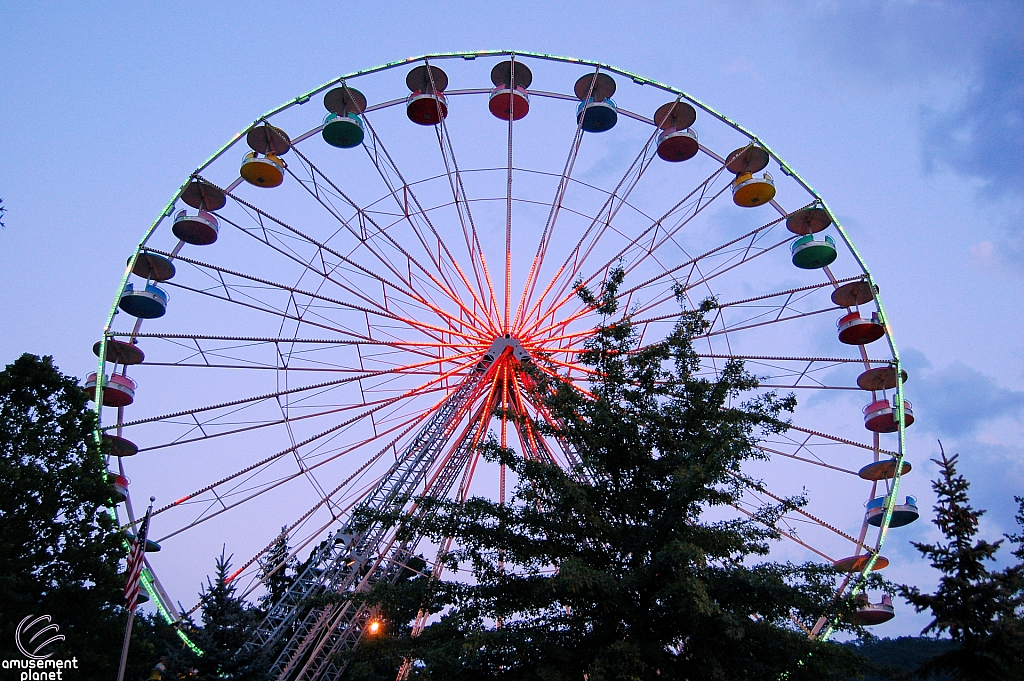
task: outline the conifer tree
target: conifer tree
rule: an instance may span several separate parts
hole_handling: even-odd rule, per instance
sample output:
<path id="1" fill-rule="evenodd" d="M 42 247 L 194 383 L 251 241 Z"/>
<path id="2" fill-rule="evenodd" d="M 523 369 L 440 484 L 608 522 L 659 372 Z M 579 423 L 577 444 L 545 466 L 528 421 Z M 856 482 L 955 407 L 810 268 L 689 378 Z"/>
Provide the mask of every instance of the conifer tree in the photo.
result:
<path id="1" fill-rule="evenodd" d="M 198 681 L 262 681 L 267 679 L 268 661 L 261 649 L 244 646 L 252 637 L 260 618 L 260 613 L 237 595 L 235 584 L 229 580 L 231 555 L 226 557 L 223 552 L 215 561 L 214 579 L 207 578 L 207 584 L 200 595 L 202 626 L 185 625 L 190 638 L 203 653 L 199 656 L 187 648 L 172 652 L 167 666 L 172 679 L 181 676 Z"/>
<path id="2" fill-rule="evenodd" d="M 504 505 L 479 497 L 460 504 L 422 498 L 431 511 L 408 528 L 438 541 L 451 536 L 458 547 L 445 558 L 450 570 L 469 567 L 473 579 L 454 582 L 423 580 L 378 589 L 375 603 L 386 606 L 415 589 L 426 609 L 440 617 L 417 637 L 407 636 L 403 619 L 387 625 L 401 632 L 392 645 L 372 645 L 373 655 L 391 654 L 393 665 L 408 659 L 410 679 L 689 679 L 845 679 L 861 666 L 857 654 L 838 645 L 808 640 L 806 630 L 820 613 L 849 614 L 852 603 L 834 600 L 835 574 L 831 567 L 754 562 L 779 535 L 770 527 L 782 508 L 763 508 L 756 519 L 710 520 L 707 511 L 737 503 L 747 481 L 741 464 L 764 455 L 755 445 L 759 436 L 783 431 L 793 399 L 768 392 L 752 395 L 758 381 L 737 362 L 728 363 L 717 378 L 704 376 L 691 340 L 709 329 L 705 316 L 715 305 L 709 301 L 698 310 L 687 311 L 666 342 L 641 350 L 628 319 L 603 325 L 581 358 L 597 375 L 591 398 L 561 382 L 547 403 L 560 426 L 547 430 L 579 455 L 582 464 L 570 471 L 487 444 L 483 454 L 508 466 L 518 481 L 512 499 Z M 613 315 L 621 271 L 615 271 L 599 295 L 580 289 L 581 298 L 605 315 Z M 544 374 L 531 373 L 544 391 Z M 385 678 L 380 671 L 360 678 Z"/>
<path id="3" fill-rule="evenodd" d="M 296 570 L 298 566 L 298 560 L 293 557 L 289 559 L 290 548 L 288 544 L 287 527 L 281 527 L 281 533 L 271 548 L 260 560 L 261 576 L 266 592 L 260 599 L 260 608 L 265 612 L 285 594 L 295 579 Z"/>
<path id="4" fill-rule="evenodd" d="M 1016 496 L 1014 498 L 1018 505 L 1018 510 L 1015 519 L 1021 530 L 1017 535 L 1008 535 L 1008 538 L 1018 546 L 1013 553 L 1018 558 L 1024 561 L 1024 497 Z"/>
<path id="5" fill-rule="evenodd" d="M 917 587 L 902 585 L 899 591 L 919 612 L 929 610 L 934 618 L 921 633 L 947 634 L 960 644 L 958 648 L 939 655 L 919 667 L 916 673 L 922 679 L 942 672 L 956 680 L 1018 680 L 1024 678 L 1024 564 L 993 572 L 989 568 L 1003 540 L 992 542 L 976 538 L 982 510 L 974 510 L 970 505 L 968 495 L 969 483 L 956 469 L 958 454 L 947 458 L 940 444 L 941 458 L 932 460 L 940 467 L 939 477 L 932 485 L 938 498 L 934 523 L 947 541 L 933 544 L 912 543 L 942 575 L 937 590 L 931 594 L 922 593 Z"/>

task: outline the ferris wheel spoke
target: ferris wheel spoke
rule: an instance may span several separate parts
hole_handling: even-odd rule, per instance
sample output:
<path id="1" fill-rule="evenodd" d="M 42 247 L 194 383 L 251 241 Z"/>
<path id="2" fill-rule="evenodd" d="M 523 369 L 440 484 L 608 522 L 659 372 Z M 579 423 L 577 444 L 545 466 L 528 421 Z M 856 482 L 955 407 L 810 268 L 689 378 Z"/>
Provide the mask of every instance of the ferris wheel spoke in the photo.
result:
<path id="1" fill-rule="evenodd" d="M 783 451 L 762 445 L 758 445 L 758 449 L 770 455 L 777 455 L 801 462 L 855 476 L 858 475 L 857 471 L 847 469 L 826 463 L 820 460 L 797 456 L 796 454 L 785 453 Z"/>
<path id="2" fill-rule="evenodd" d="M 780 323 L 787 321 L 795 320 L 835 311 L 840 308 L 829 306 L 829 307 L 807 312 L 803 312 L 764 321 L 734 326 L 724 327 L 718 330 L 714 330 L 693 336 L 694 340 L 720 336 Z M 632 323 L 637 325 L 661 322 L 678 318 L 679 311 L 655 317 L 644 318 L 637 320 L 632 320 Z M 716 320 L 721 318 L 716 315 Z"/>
<path id="3" fill-rule="evenodd" d="M 214 513 L 203 516 L 157 540 L 161 542 L 193 528 L 302 476 L 305 471 L 314 470 L 331 463 L 338 459 L 397 431 L 402 431 L 361 465 L 330 492 L 322 496 L 315 505 L 288 529 L 293 529 L 303 522 L 321 507 L 332 504 L 331 500 L 361 476 L 399 441 L 426 418 L 426 414 L 419 414 L 404 422 L 363 440 L 350 445 L 327 458 L 312 464 L 305 468 L 268 485 L 254 494 L 229 506 L 225 506 Z M 380 481 L 372 480 L 355 501 L 350 501 L 347 508 L 339 512 L 344 513 L 351 509 L 366 492 Z M 332 522 L 337 519 L 338 513 L 332 510 Z"/>
<path id="4" fill-rule="evenodd" d="M 140 339 L 147 338 L 170 340 L 216 341 L 242 343 L 246 346 L 262 344 L 275 345 L 322 345 L 331 348 L 353 346 L 373 347 L 378 346 L 402 350 L 413 349 L 461 348 L 484 349 L 488 346 L 483 343 L 433 342 L 419 341 L 359 339 L 351 340 L 338 339 L 289 337 L 231 336 L 203 334 L 122 332 L 111 331 L 108 335 L 113 338 L 119 337 Z"/>
<path id="5" fill-rule="evenodd" d="M 846 438 L 807 428 L 791 423 L 787 425 L 788 431 L 793 431 L 824 440 L 835 443 L 874 453 L 887 455 L 894 458 L 898 456 L 898 452 L 882 449 L 875 444 L 866 444 L 854 441 Z M 808 446 L 808 439 L 803 442 L 788 441 L 788 444 L 794 444 L 806 450 Z"/>
<path id="6" fill-rule="evenodd" d="M 788 513 L 794 513 L 822 528 L 827 530 L 851 543 L 872 554 L 876 553 L 875 549 L 860 542 L 856 538 L 801 508 L 790 500 L 773 493 L 760 483 L 730 471 L 727 473 L 739 482 L 749 491 L 756 495 L 764 495 L 781 505 L 782 508 L 786 509 L 782 516 L 783 517 Z"/>
<path id="7" fill-rule="evenodd" d="M 773 524 L 766 521 L 757 513 L 746 508 L 742 504 L 736 503 L 731 506 L 741 513 L 761 524 L 778 533 L 778 535 L 801 546 L 822 558 L 829 563 L 834 563 L 835 559 L 804 541 L 800 538 L 795 531 L 787 531 L 782 529 L 777 526 L 778 523 Z"/>
<path id="8" fill-rule="evenodd" d="M 720 315 L 722 311 L 731 308 L 748 308 L 762 311 L 761 316 L 776 313 L 778 317 L 793 305 L 807 296 L 825 288 L 833 287 L 834 285 L 859 280 L 860 277 L 853 276 L 840 280 L 823 282 L 760 295 L 734 301 L 716 303 L 716 313 Z M 636 317 L 669 301 L 677 298 L 676 291 L 670 290 L 666 294 L 630 311 L 630 317 Z M 787 298 L 779 305 L 755 305 L 755 303 L 763 303 L 779 297 Z"/>
<path id="9" fill-rule="evenodd" d="M 527 403 L 522 396 L 526 389 L 522 384 L 517 373 L 513 372 L 512 376 L 513 386 L 512 395 L 515 405 L 515 411 L 517 415 L 517 431 L 524 456 L 538 462 L 547 460 L 550 464 L 559 465 L 547 447 L 537 428 L 536 421 L 536 414 L 531 416 L 527 407 Z"/>
<path id="10" fill-rule="evenodd" d="M 350 337 L 371 339 L 347 329 L 333 325 L 314 321 L 296 314 L 292 314 L 287 311 L 270 307 L 264 304 L 260 305 L 229 297 L 227 294 L 221 295 L 210 292 L 217 289 L 201 289 L 173 282 L 165 282 L 163 284 L 239 306 L 247 308 L 286 320 L 308 325 Z M 295 307 L 293 299 L 289 298 L 287 308 Z"/>
<path id="11" fill-rule="evenodd" d="M 374 221 L 369 210 L 361 208 L 342 191 L 306 157 L 296 150 L 297 155 L 307 164 L 314 179 L 319 176 L 347 203 L 354 209 L 362 224 L 359 234 L 333 209 L 325 204 L 320 196 L 303 183 L 299 182 L 317 201 L 357 239 L 358 247 L 370 253 L 406 286 L 402 288 L 374 273 L 350 258 L 333 251 L 331 253 L 347 264 L 368 275 L 381 279 L 382 283 L 421 303 L 426 304 L 427 293 L 416 291 L 415 278 L 410 274 L 403 276 L 393 263 L 374 248 L 371 242 L 373 235 L 368 234 L 365 228 L 365 223 L 369 223 L 377 230 L 376 235 L 384 239 L 422 273 L 438 292 L 444 295 L 446 299 L 458 305 L 466 315 L 478 323 L 483 323 L 471 310 L 462 303 L 461 299 L 452 289 L 449 282 L 441 282 L 431 273 L 395 239 L 391 236 L 386 227 L 381 226 Z M 408 214 L 404 212 L 402 221 L 408 221 Z"/>
<path id="12" fill-rule="evenodd" d="M 604 203 L 593 218 L 574 248 L 569 253 L 523 321 L 527 321 L 541 305 L 549 291 L 560 279 L 563 283 L 562 287 L 556 291 L 556 297 L 576 280 L 580 270 L 595 247 L 608 229 L 623 206 L 627 205 L 627 200 L 656 156 L 651 151 L 651 144 L 658 133 L 654 133 L 647 141 L 619 181 L 614 190 L 609 193 Z M 583 251 L 589 237 L 589 246 Z"/>
<path id="13" fill-rule="evenodd" d="M 217 280 L 226 294 L 215 297 L 232 302 L 240 302 L 230 296 L 232 292 L 243 295 L 253 300 L 267 304 L 252 295 L 236 286 L 229 285 L 222 276 L 226 275 L 284 292 L 289 292 L 291 300 L 298 296 L 330 304 L 342 309 L 356 311 L 368 315 L 402 323 L 435 339 L 440 340 L 436 333 L 446 333 L 459 335 L 468 340 L 468 336 L 456 330 L 452 324 L 445 327 L 418 321 L 411 316 L 399 316 L 359 293 L 359 298 L 373 303 L 374 307 L 366 307 L 283 284 L 181 256 L 177 256 L 179 260 L 203 270 L 210 270 L 220 275 Z M 459 322 L 458 318 L 452 316 L 428 302 L 427 309 L 419 308 L 417 312 L 424 312 L 428 309 L 439 316 L 444 321 Z M 170 255 L 156 250 L 150 250 L 159 255 Z M 189 290 L 201 293 L 208 293 L 194 288 Z M 182 285 L 166 282 L 174 287 Z M 301 321 L 308 321 L 303 318 L 295 318 Z M 346 292 L 353 292 L 346 287 Z"/>
<path id="14" fill-rule="evenodd" d="M 453 203 L 463 232 L 469 261 L 473 269 L 476 284 L 481 299 L 488 298 L 496 317 L 499 313 L 499 306 L 474 221 L 470 207 L 471 201 L 468 197 L 446 123 L 444 117 L 439 116 L 440 121 L 435 130 L 442 159 L 445 167 L 448 184 L 451 190 Z M 507 333 L 508 322 L 507 313 L 503 327 Z M 481 269 L 484 274 L 481 281 Z M 511 136 L 511 119 L 509 132 Z M 506 308 L 508 303 L 506 294 Z"/>
<path id="15" fill-rule="evenodd" d="M 511 331 L 512 325 L 510 318 L 511 301 L 512 257 L 512 219 L 513 197 L 513 155 L 514 149 L 513 142 L 514 138 L 513 133 L 515 118 L 514 113 L 511 109 L 508 119 L 506 179 L 505 250 L 504 293 L 504 328 L 507 333 Z M 515 85 L 515 56 L 512 55 L 509 78 L 512 84 Z"/>
<path id="16" fill-rule="evenodd" d="M 663 270 L 661 274 L 616 293 L 616 299 L 621 303 L 636 293 L 665 280 L 675 281 L 674 273 L 687 267 L 691 267 L 691 274 L 701 261 L 714 255 L 730 246 L 748 238 L 755 238 L 759 232 L 774 225 L 777 221 L 758 228 L 737 239 L 674 267 Z M 538 328 L 547 319 L 554 320 L 558 310 L 577 299 L 575 287 L 571 292 L 563 292 L 562 297 L 547 308 L 542 314 L 538 313 L 536 321 L 527 329 L 532 333 L 545 333 L 558 326 L 564 327 L 569 323 L 588 313 L 590 309 L 580 302 L 574 312 L 560 322 L 553 322 L 551 326 Z M 608 270 L 616 260 L 612 259 L 607 262 L 603 270 L 598 270 L 581 283 L 586 287 Z M 623 270 L 627 275 L 640 265 L 654 250 L 650 250 Z M 698 206 L 696 212 L 685 220 L 683 224 L 694 217 L 703 208 Z M 738 265 L 755 257 L 750 255 Z M 716 195 L 703 206 L 710 205 Z M 620 252 L 620 257 L 625 254 L 628 248 Z"/>
<path id="17" fill-rule="evenodd" d="M 732 359 L 756 361 L 779 362 L 791 361 L 798 362 L 811 362 L 836 364 L 849 363 L 860 364 L 864 362 L 879 364 L 892 364 L 893 360 L 889 359 L 871 359 L 847 358 L 800 356 L 776 356 L 736 354 L 696 353 L 696 357 L 711 359 Z"/>
<path id="18" fill-rule="evenodd" d="M 158 450 L 245 433 L 266 428 L 296 423 L 326 416 L 332 416 L 356 409 L 376 406 L 388 402 L 390 398 L 384 398 L 377 400 L 365 400 L 356 404 L 272 420 L 264 420 L 228 430 L 223 430 L 207 433 L 206 430 L 217 426 L 228 427 L 238 423 L 221 421 L 237 412 L 220 415 L 212 419 L 200 422 L 193 413 L 194 424 L 181 421 L 183 426 L 187 426 L 189 430 L 184 434 L 173 440 L 160 444 L 139 448 L 138 453 Z M 442 386 L 422 391 L 422 395 L 445 391 Z M 172 425 L 176 423 L 172 418 L 149 419 L 154 422 L 158 420 Z M 190 438 L 186 436 L 197 429 L 203 432 L 202 436 Z M 126 428 L 129 424 L 117 425 L 109 428 Z"/>
<path id="19" fill-rule="evenodd" d="M 641 253 L 640 257 L 629 264 L 625 272 L 627 274 L 643 263 L 647 257 L 651 257 L 667 242 L 674 239 L 675 235 L 687 225 L 731 186 L 727 183 L 709 198 L 705 196 L 709 187 L 721 174 L 724 169 L 724 165 L 716 170 L 682 199 L 673 206 L 636 237 L 629 240 L 629 243 L 600 266 L 594 273 L 582 280 L 585 285 L 590 285 L 600 276 L 607 272 L 614 263 L 635 251 Z M 576 281 L 580 267 L 576 269 L 572 276 L 565 278 L 563 284 L 555 295 L 559 302 L 549 308 L 546 314 L 539 316 L 538 322 L 551 315 L 575 296 L 575 288 L 571 293 L 566 290 L 569 284 Z M 683 211 L 676 223 L 670 229 L 665 229 L 664 223 L 680 211 Z M 658 231 L 665 230 L 665 236 L 658 240 Z M 649 236 L 651 242 L 646 246 L 642 245 Z M 546 291 L 538 301 L 542 300 L 546 295 Z M 553 279 L 549 288 L 555 284 Z M 679 248 L 685 254 L 685 249 Z"/>
<path id="20" fill-rule="evenodd" d="M 597 399 L 593 393 L 577 383 L 573 381 L 571 377 L 562 375 L 543 365 L 543 363 L 537 363 L 535 366 L 543 373 L 561 383 L 565 383 L 589 398 L 593 399 Z M 585 371 L 574 365 L 568 365 L 571 369 L 585 374 Z"/>
<path id="21" fill-rule="evenodd" d="M 119 427 L 124 428 L 194 415 L 210 411 L 220 410 L 259 402 L 311 391 L 322 391 L 356 381 L 371 375 L 377 375 L 391 372 L 370 372 L 370 374 L 364 374 L 326 382 L 283 390 L 216 404 L 154 416 L 103 427 L 103 431 Z"/>
<path id="22" fill-rule="evenodd" d="M 516 394 L 516 398 L 519 405 L 520 417 L 518 432 L 520 440 L 524 453 L 528 453 L 533 460 L 540 462 L 546 462 L 566 470 L 571 469 L 575 463 L 563 452 L 563 461 L 559 461 L 554 452 L 553 448 L 549 446 L 539 428 L 538 424 L 541 419 L 548 420 L 541 411 L 528 399 L 524 399 L 522 386 Z M 528 404 L 534 407 L 532 417 L 529 409 Z"/>
<path id="23" fill-rule="evenodd" d="M 440 383 L 445 379 L 461 371 L 464 367 L 457 367 L 411 390 L 400 396 L 385 400 L 355 416 L 331 427 L 298 443 L 250 465 L 233 474 L 225 477 L 155 511 L 154 515 L 165 512 L 201 494 L 211 491 L 248 473 L 275 461 L 288 454 L 294 454 L 299 448 L 315 443 L 344 429 L 393 403 L 421 394 Z"/>
<path id="24" fill-rule="evenodd" d="M 570 373 L 574 371 L 586 377 L 600 376 L 600 373 L 596 371 L 588 369 L 580 365 L 557 360 L 552 357 L 548 357 L 547 360 L 560 367 L 570 370 Z"/>
<path id="25" fill-rule="evenodd" d="M 382 141 L 367 117 L 366 124 L 370 131 L 370 144 L 363 144 L 380 176 L 385 183 L 407 222 L 433 263 L 453 299 L 458 298 L 455 293 L 456 289 L 446 272 L 445 262 L 458 275 L 458 279 L 475 304 L 484 312 L 489 327 L 495 334 L 500 326 L 500 320 L 496 318 L 497 312 L 481 299 L 477 291 L 469 281 L 441 236 L 434 226 L 422 204 L 384 146 Z M 436 255 L 420 229 L 416 224 L 415 215 L 420 217 L 436 240 L 438 251 Z M 404 201 L 399 196 L 398 188 L 390 176 L 392 172 L 400 181 Z M 416 210 L 410 212 L 410 199 Z M 442 261 L 441 254 L 447 257 L 447 261 Z"/>
<path id="26" fill-rule="evenodd" d="M 717 307 L 722 308 L 746 305 L 751 303 L 764 301 L 773 298 L 784 296 L 790 297 L 797 294 L 815 292 L 819 290 L 850 282 L 861 280 L 861 276 L 853 276 L 842 279 L 827 281 L 783 290 L 757 296 L 724 303 L 718 303 Z"/>
<path id="27" fill-rule="evenodd" d="M 257 301 L 261 304 L 246 301 L 230 295 L 231 291 L 225 285 L 223 294 L 213 292 L 222 287 L 202 289 L 174 282 L 164 282 L 170 286 L 215 299 L 236 306 L 244 307 L 281 318 L 283 320 L 290 320 L 302 325 L 307 325 L 334 332 L 346 337 L 373 341 L 372 337 L 337 325 L 319 313 L 299 314 L 300 304 L 296 299 L 295 295 L 306 296 L 306 292 L 290 293 L 287 298 L 284 310 L 272 307 L 262 301 Z M 475 340 L 454 332 L 449 328 L 419 323 L 413 323 L 408 325 L 437 342 L 442 342 L 443 334 L 455 334 L 467 340 Z M 411 320 L 403 317 L 393 316 L 385 318 L 405 324 Z M 322 295 L 310 299 L 323 299 Z M 323 321 L 317 321 L 311 317 L 318 318 Z M 293 308 L 295 313 L 289 312 Z"/>
<path id="28" fill-rule="evenodd" d="M 554 417 L 540 395 L 533 392 L 527 391 L 526 396 L 527 400 L 534 408 L 539 420 L 541 419 L 558 434 L 564 431 L 564 425 Z M 562 455 L 566 470 L 580 470 L 582 462 L 579 456 L 562 436 L 555 435 L 554 438 Z M 554 454 L 549 448 L 549 454 L 554 461 Z"/>
<path id="29" fill-rule="evenodd" d="M 254 237 L 350 293 L 352 288 L 359 289 L 358 285 L 345 286 L 328 275 L 323 253 L 327 252 L 342 263 L 369 277 L 377 280 L 381 285 L 386 310 L 387 288 L 422 304 L 426 304 L 452 323 L 459 324 L 460 320 L 436 307 L 428 304 L 424 293 L 417 292 L 411 272 L 404 278 L 401 272 L 369 245 L 369 238 L 359 238 L 358 242 L 381 262 L 385 264 L 389 271 L 406 285 L 402 286 L 305 234 L 259 208 L 233 195 L 233 199 L 240 205 L 256 214 L 256 220 L 263 238 L 228 219 L 228 222 L 250 236 Z M 269 220 L 285 229 L 290 233 L 316 247 L 323 265 L 324 272 L 316 271 L 309 262 L 297 256 L 289 254 L 270 242 L 263 219 Z M 458 305 L 471 320 L 475 315 L 447 288 L 442 285 L 413 257 L 382 229 L 378 227 L 378 231 L 413 264 L 450 300 Z M 348 201 L 362 217 L 366 215 L 354 202 Z M 318 172 L 315 166 L 296 149 L 296 153 Z M 332 212 L 333 216 L 347 226 L 339 216 Z M 376 226 L 371 218 L 365 217 L 367 221 Z M 322 178 L 329 182 L 328 178 L 321 173 Z M 336 265 L 331 271 L 337 271 Z"/>
<path id="30" fill-rule="evenodd" d="M 519 318 L 523 308 L 532 298 L 542 264 L 566 193 L 583 137 L 582 117 L 579 117 L 573 139 L 555 191 L 555 195 L 550 204 L 550 210 L 538 243 L 538 247 L 528 272 L 516 317 Z"/>
<path id="31" fill-rule="evenodd" d="M 147 360 L 142 366 L 151 367 L 188 368 L 262 371 L 302 373 L 322 373 L 335 374 L 339 373 L 360 374 L 367 370 L 360 368 L 273 366 L 262 366 L 251 364 L 221 364 L 177 362 L 159 362 Z M 409 371 L 399 370 L 394 370 L 389 373 L 413 376 L 435 376 L 439 372 L 432 370 Z M 442 357 L 439 362 L 436 356 L 428 365 L 452 363 L 458 360 L 462 356 Z M 480 353 L 470 353 L 469 357 L 475 357 Z M 389 363 L 394 367 L 403 366 L 396 363 Z M 357 381 L 366 379 L 356 377 Z M 379 361 L 378 363 L 385 364 L 385 362 Z"/>

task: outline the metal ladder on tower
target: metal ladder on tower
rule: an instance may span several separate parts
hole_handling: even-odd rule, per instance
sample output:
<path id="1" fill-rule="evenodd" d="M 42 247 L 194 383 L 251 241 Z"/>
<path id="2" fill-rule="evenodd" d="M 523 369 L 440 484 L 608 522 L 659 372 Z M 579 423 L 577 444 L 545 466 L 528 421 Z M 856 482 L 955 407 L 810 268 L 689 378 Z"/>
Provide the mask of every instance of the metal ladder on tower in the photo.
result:
<path id="1" fill-rule="evenodd" d="M 355 648 L 361 635 L 369 613 L 365 607 L 342 609 L 334 620 L 321 636 L 322 643 L 312 655 L 299 673 L 292 678 L 312 681 L 333 680 L 339 678 L 346 664 L 339 661 L 339 654 Z M 480 438 L 486 430 L 490 415 L 484 413 L 488 406 L 485 402 L 473 416 L 447 458 L 427 486 L 433 498 L 443 498 L 447 496 L 461 472 L 465 469 Z M 397 581 L 410 558 L 414 555 L 420 536 L 416 536 L 401 543 L 394 541 L 382 551 L 377 570 L 365 578 L 366 589 L 373 583 Z M 426 508 L 416 505 L 409 513 L 410 517 L 418 518 L 423 516 Z"/>
<path id="2" fill-rule="evenodd" d="M 314 551 L 304 570 L 267 614 L 249 645 L 269 649 L 286 637 L 287 643 L 275 661 L 271 671 L 276 678 L 286 678 L 298 663 L 306 659 L 327 623 L 338 618 L 338 611 L 350 606 L 348 602 L 309 609 L 300 620 L 300 615 L 310 601 L 325 594 L 351 592 L 359 585 L 370 586 L 366 578 L 377 572 L 380 562 L 371 562 L 393 525 L 378 519 L 400 512 L 425 477 L 440 452 L 449 440 L 465 409 L 475 398 L 486 372 L 486 366 L 472 371 L 430 418 L 397 457 L 396 462 L 374 489 L 352 514 L 341 531 L 332 535 Z M 358 518 L 370 518 L 369 522 L 360 524 Z"/>

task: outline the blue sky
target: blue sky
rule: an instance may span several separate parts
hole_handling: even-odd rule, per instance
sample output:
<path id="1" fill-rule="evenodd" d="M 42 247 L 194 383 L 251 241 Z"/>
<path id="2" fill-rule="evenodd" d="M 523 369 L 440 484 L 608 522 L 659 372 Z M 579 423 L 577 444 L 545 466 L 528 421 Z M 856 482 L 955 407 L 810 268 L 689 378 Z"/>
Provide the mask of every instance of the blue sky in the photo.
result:
<path id="1" fill-rule="evenodd" d="M 1011 2 L 455 3 L 301 4 L 243 3 L 0 4 L 0 117 L 6 133 L 0 148 L 0 194 L 8 211 L 0 238 L 0 287 L 6 320 L 0 331 L 0 360 L 7 364 L 22 352 L 53 355 L 64 371 L 82 376 L 94 368 L 91 347 L 103 324 L 128 253 L 181 181 L 207 156 L 260 113 L 341 73 L 431 51 L 502 48 L 570 55 L 605 62 L 680 87 L 757 132 L 824 196 L 850 230 L 879 283 L 911 376 L 907 391 L 920 421 L 909 432 L 910 459 L 918 466 L 906 489 L 931 505 L 926 483 L 939 438 L 949 452 L 959 452 L 975 506 L 989 509 L 981 529 L 989 539 L 1013 530 L 1013 494 L 1024 494 L 1022 323 L 1024 319 L 1024 178 L 1017 166 L 1024 157 L 1024 6 Z M 934 527 L 921 521 L 889 539 L 901 561 L 887 576 L 930 586 L 935 578 L 906 542 L 935 539 Z M 927 620 L 910 616 L 904 604 L 900 618 L 877 632 L 881 635 L 916 633 Z"/>

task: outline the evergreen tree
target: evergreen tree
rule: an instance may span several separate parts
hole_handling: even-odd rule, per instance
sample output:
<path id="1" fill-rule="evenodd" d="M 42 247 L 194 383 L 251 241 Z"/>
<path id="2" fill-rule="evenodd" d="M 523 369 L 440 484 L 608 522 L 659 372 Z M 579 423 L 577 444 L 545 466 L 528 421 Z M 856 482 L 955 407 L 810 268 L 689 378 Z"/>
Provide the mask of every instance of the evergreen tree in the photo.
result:
<path id="1" fill-rule="evenodd" d="M 215 564 L 215 576 L 213 580 L 207 579 L 207 583 L 200 595 L 202 627 L 197 627 L 188 622 L 184 625 L 191 639 L 202 652 L 200 657 L 187 648 L 171 652 L 167 665 L 171 678 L 182 676 L 199 681 L 262 681 L 268 678 L 268 661 L 262 651 L 245 647 L 261 618 L 259 611 L 248 604 L 236 594 L 235 584 L 229 580 L 231 556 L 225 557 L 223 550 Z"/>
<path id="2" fill-rule="evenodd" d="M 260 608 L 265 612 L 284 595 L 294 581 L 299 562 L 295 557 L 289 558 L 290 549 L 288 545 L 287 528 L 282 526 L 280 535 L 271 548 L 260 560 L 261 576 L 266 592 L 260 599 Z"/>
<path id="3" fill-rule="evenodd" d="M 934 522 L 947 541 L 935 544 L 913 543 L 916 548 L 943 574 L 934 594 L 924 594 L 916 587 L 902 585 L 899 592 L 920 612 L 930 610 L 934 618 L 921 633 L 947 634 L 961 646 L 939 655 L 919 667 L 916 673 L 921 679 L 938 672 L 945 672 L 954 680 L 1007 680 L 1024 678 L 1024 564 L 997 571 L 990 571 L 987 564 L 994 560 L 1002 540 L 991 543 L 983 539 L 975 539 L 982 510 L 974 510 L 969 504 L 967 480 L 956 471 L 957 455 L 947 458 L 940 444 L 941 459 L 932 460 L 940 466 L 940 476 L 932 485 L 938 497 Z"/>
<path id="4" fill-rule="evenodd" d="M 76 379 L 60 373 L 50 358 L 25 354 L 0 372 L 0 658 L 21 659 L 14 645 L 14 630 L 26 615 L 49 615 L 65 639 L 46 648 L 57 658 L 78 658 L 80 678 L 115 678 L 127 615 L 121 590 L 124 577 L 118 575 L 119 564 L 126 556 L 122 537 L 110 512 L 113 489 L 106 476 L 104 457 L 92 438 L 95 418 Z M 128 668 L 130 677 L 142 675 L 156 661 L 151 635 L 157 623 L 144 617 L 134 629 Z M 73 670 L 64 678 L 75 678 Z"/>
<path id="5" fill-rule="evenodd" d="M 1012 553 L 1019 559 L 1024 560 L 1024 497 L 1016 496 L 1014 498 L 1018 505 L 1018 510 L 1015 519 L 1018 525 L 1021 529 L 1021 533 L 1014 535 L 1008 535 L 1008 538 L 1016 544 L 1018 548 Z"/>
<path id="6" fill-rule="evenodd" d="M 755 520 L 708 520 L 709 511 L 738 502 L 746 484 L 742 463 L 764 456 L 756 446 L 757 437 L 786 430 L 783 417 L 794 405 L 793 398 L 767 393 L 751 396 L 758 383 L 737 361 L 728 363 L 717 378 L 704 377 L 690 339 L 709 329 L 705 316 L 714 306 L 710 301 L 699 310 L 686 312 L 667 341 L 642 350 L 628 321 L 613 322 L 601 328 L 581 358 L 598 375 L 591 398 L 560 382 L 548 406 L 562 426 L 554 433 L 578 453 L 583 465 L 570 471 L 488 444 L 484 454 L 508 466 L 519 481 L 508 505 L 476 497 L 463 504 L 423 499 L 432 512 L 407 529 L 437 540 L 453 536 L 458 547 L 445 559 L 452 569 L 469 564 L 474 583 L 416 581 L 397 587 L 381 587 L 372 599 L 384 607 L 414 588 L 427 609 L 441 617 L 418 637 L 400 635 L 393 645 L 370 645 L 370 655 L 391 654 L 391 674 L 401 659 L 412 660 L 409 678 L 512 679 L 791 679 L 844 679 L 859 668 L 860 658 L 847 647 L 809 640 L 805 631 L 821 613 L 850 614 L 851 602 L 834 602 L 835 574 L 831 567 L 754 562 L 779 535 L 769 527 L 783 508 L 764 508 Z M 581 290 L 584 301 L 611 316 L 621 272 L 614 272 L 600 296 Z M 543 385 L 544 375 L 535 371 L 532 378 Z M 394 615 L 408 618 L 409 608 Z"/>

